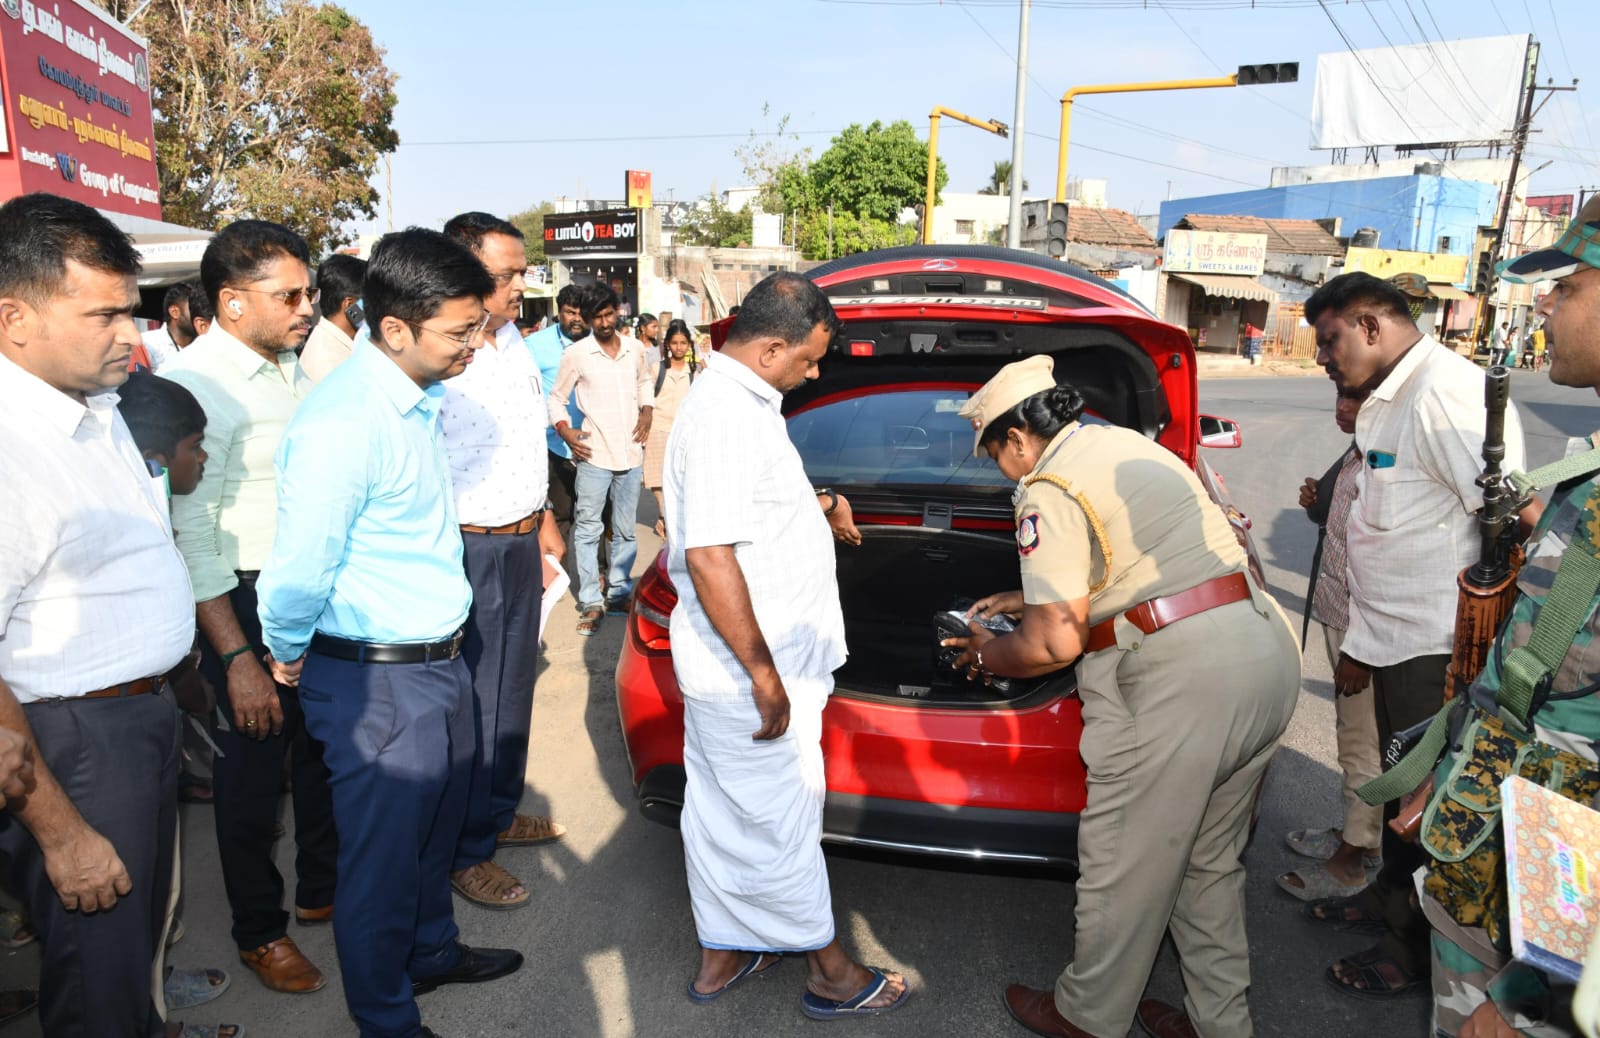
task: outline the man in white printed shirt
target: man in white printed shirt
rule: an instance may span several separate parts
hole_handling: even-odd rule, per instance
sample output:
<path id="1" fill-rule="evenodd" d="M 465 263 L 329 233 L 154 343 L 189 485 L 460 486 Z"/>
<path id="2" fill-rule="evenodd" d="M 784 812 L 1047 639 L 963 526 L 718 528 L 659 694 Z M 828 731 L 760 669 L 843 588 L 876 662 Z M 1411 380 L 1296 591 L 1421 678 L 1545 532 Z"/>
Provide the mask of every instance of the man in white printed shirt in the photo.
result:
<path id="1" fill-rule="evenodd" d="M 194 638 L 194 613 L 184 563 L 172 539 L 164 490 L 150 475 L 115 405 L 138 334 L 133 320 L 140 262 L 129 238 L 92 208 L 54 196 L 30 193 L 0 206 L 0 424 L 0 483 L 10 497 L 0 519 L 0 727 L 26 736 L 33 761 L 32 788 L 23 799 L 12 786 L 0 822 L 0 850 L 10 857 L 11 878 L 41 938 L 40 1028 L 47 1035 L 155 1037 L 164 1033 L 150 979 L 166 918 L 174 851 L 179 721 L 162 676 L 184 658 Z"/>
<path id="2" fill-rule="evenodd" d="M 653 388 L 643 344 L 618 332 L 618 301 L 614 292 L 601 281 L 584 288 L 581 309 L 591 335 L 572 344 L 565 352 L 548 403 L 550 420 L 577 460 L 575 517 L 573 535 L 579 581 L 577 592 L 578 634 L 592 635 L 606 610 L 623 612 L 632 589 L 631 570 L 636 557 L 636 511 L 642 479 L 643 445 L 647 440 L 653 412 Z M 612 510 L 612 532 L 605 589 L 601 588 L 598 553 L 603 528 L 602 511 L 609 498 Z M 568 399 L 573 398 L 584 416 L 581 430 L 569 424 Z"/>
<path id="3" fill-rule="evenodd" d="M 857 964 L 837 941 L 820 838 L 825 785 L 820 741 L 822 711 L 832 690 L 832 673 L 847 658 L 832 539 L 860 544 L 848 503 L 830 490 L 813 490 L 780 411 L 782 395 L 812 378 L 840 325 L 821 289 L 797 274 L 773 274 L 749 293 L 722 352 L 712 354 L 677 415 L 666 449 L 664 493 L 669 531 L 669 572 L 681 597 L 671 619 L 672 659 L 685 704 L 686 797 L 681 822 L 688 882 L 702 955 L 687 995 L 696 1002 L 712 1002 L 732 985 L 776 967 L 785 952 L 806 953 L 810 970 L 801 1008 L 810 1017 L 829 1019 L 883 1012 L 902 1005 L 908 994 L 903 976 Z"/>
<path id="4" fill-rule="evenodd" d="M 1316 329 L 1319 362 L 1342 390 L 1370 390 L 1357 418 L 1356 441 L 1365 453 L 1347 531 L 1350 623 L 1333 676 L 1336 696 L 1366 695 L 1370 683 L 1380 749 L 1397 733 L 1433 716 L 1442 706 L 1454 631 L 1458 573 L 1477 560 L 1478 543 L 1473 514 L 1481 507 L 1482 444 L 1485 430 L 1484 371 L 1417 329 L 1404 296 L 1393 284 L 1361 272 L 1329 280 L 1306 304 L 1306 318 Z M 1337 923 L 1367 920 L 1389 927 L 1376 949 L 1335 962 L 1326 977 L 1336 988 L 1370 996 L 1397 993 L 1420 983 L 1429 970 L 1428 925 L 1413 903 L 1412 874 L 1422 861 L 1417 845 L 1400 841 L 1386 825 L 1382 830 L 1384 868 L 1362 893 L 1311 903 L 1314 917 Z M 1520 420 L 1514 407 L 1505 414 L 1506 470 L 1524 467 L 1524 443 Z"/>
<path id="5" fill-rule="evenodd" d="M 472 675 L 478 730 L 466 816 L 452 868 L 452 885 L 458 894 L 484 907 L 504 909 L 525 905 L 530 897 L 522 882 L 493 860 L 497 847 L 529 845 L 559 838 L 566 830 L 548 817 L 516 813 L 523 792 L 537 664 L 543 554 L 564 555 L 565 546 L 548 505 L 547 417 L 538 368 L 513 322 L 520 312 L 526 263 L 523 235 L 512 223 L 486 213 L 469 211 L 448 221 L 443 233 L 472 249 L 494 282 L 485 339 L 462 374 L 446 381 L 439 423 L 452 472 L 455 505 L 463 536 L 465 566 L 474 597 L 462 650 Z"/>

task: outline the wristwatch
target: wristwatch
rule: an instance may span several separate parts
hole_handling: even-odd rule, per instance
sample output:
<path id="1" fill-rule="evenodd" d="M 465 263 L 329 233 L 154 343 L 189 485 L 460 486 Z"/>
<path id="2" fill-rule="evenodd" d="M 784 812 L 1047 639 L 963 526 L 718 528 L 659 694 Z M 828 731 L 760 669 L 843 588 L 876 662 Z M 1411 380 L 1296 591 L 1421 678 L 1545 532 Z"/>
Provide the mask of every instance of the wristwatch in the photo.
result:
<path id="1" fill-rule="evenodd" d="M 817 488 L 814 493 L 818 497 L 826 495 L 830 498 L 830 504 L 824 511 L 824 516 L 831 516 L 837 509 L 839 502 L 839 495 L 830 487 L 825 487 L 821 488 Z"/>

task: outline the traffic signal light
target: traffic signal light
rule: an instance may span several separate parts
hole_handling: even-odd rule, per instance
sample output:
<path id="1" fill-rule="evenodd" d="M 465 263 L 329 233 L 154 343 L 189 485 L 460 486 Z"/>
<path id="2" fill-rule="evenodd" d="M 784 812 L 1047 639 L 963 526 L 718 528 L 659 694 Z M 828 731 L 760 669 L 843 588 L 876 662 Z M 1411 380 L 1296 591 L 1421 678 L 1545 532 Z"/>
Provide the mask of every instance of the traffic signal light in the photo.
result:
<path id="1" fill-rule="evenodd" d="M 1054 258 L 1061 258 L 1065 256 L 1067 248 L 1068 206 L 1065 202 L 1052 202 L 1047 225 L 1047 254 Z"/>
<path id="2" fill-rule="evenodd" d="M 1481 297 L 1492 293 L 1495 283 L 1495 277 L 1490 251 L 1484 251 L 1479 253 L 1474 284 L 1475 288 L 1474 294 Z"/>
<path id="3" fill-rule="evenodd" d="M 1298 62 L 1286 62 L 1248 65 L 1239 65 L 1237 75 L 1237 86 L 1243 86 L 1298 82 Z"/>

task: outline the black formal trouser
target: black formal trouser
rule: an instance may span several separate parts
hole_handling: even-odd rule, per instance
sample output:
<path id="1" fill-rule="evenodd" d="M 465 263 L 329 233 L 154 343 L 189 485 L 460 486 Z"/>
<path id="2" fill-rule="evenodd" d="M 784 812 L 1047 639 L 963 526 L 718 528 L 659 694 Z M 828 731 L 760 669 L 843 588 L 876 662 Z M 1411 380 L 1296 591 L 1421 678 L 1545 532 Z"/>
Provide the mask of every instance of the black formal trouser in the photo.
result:
<path id="1" fill-rule="evenodd" d="M 50 1038 L 153 1038 L 165 1032 L 151 992 L 152 967 L 164 925 L 172 874 L 180 729 L 178 714 L 168 692 L 122 698 L 45 700 L 23 706 L 43 760 L 88 826 L 112 844 L 133 885 L 110 911 L 65 911 L 47 874 L 43 855 L 29 831 L 8 812 L 0 813 L 0 848 L 10 855 L 17 893 L 24 899 L 42 946 L 39 1014 L 41 1031 Z"/>
<path id="2" fill-rule="evenodd" d="M 547 452 L 549 477 L 548 493 L 551 507 L 564 538 L 568 533 L 574 520 L 576 497 L 576 463 L 570 458 L 564 458 L 553 452 Z"/>
<path id="3" fill-rule="evenodd" d="M 298 690 L 282 685 L 276 687 L 284 718 L 280 734 L 259 740 L 236 732 L 224 671 L 213 647 L 203 644 L 202 667 L 216 689 L 218 712 L 213 786 L 215 825 L 224 884 L 233 918 L 232 937 L 241 950 L 252 950 L 285 935 L 289 916 L 283 905 L 285 881 L 275 866 L 273 853 L 285 758 L 289 758 L 297 849 L 295 905 L 305 909 L 323 908 L 334 902 L 338 849 L 328 771 L 321 746 L 306 732 Z M 230 597 L 240 628 L 258 658 L 264 654 L 253 578 L 245 574 Z"/>
<path id="4" fill-rule="evenodd" d="M 458 871 L 492 859 L 499 834 L 511 826 L 524 789 L 539 644 L 538 633 L 542 594 L 542 562 L 537 531 L 514 536 L 469 533 L 463 533 L 465 569 L 474 595 L 462 651 L 472 676 L 471 709 L 477 731 L 466 813 L 452 869 Z"/>
<path id="5" fill-rule="evenodd" d="M 1369 887 L 1370 903 L 1390 929 L 1381 944 L 1385 952 L 1412 975 L 1426 975 L 1431 971 L 1430 928 L 1420 908 L 1411 902 L 1414 891 L 1413 873 L 1426 862 L 1426 854 L 1417 843 L 1401 840 L 1387 824 L 1382 827 L 1383 866 Z M 1380 749 L 1386 749 L 1393 735 L 1435 715 L 1443 705 L 1446 669 L 1451 656 L 1440 654 L 1412 658 L 1390 666 L 1373 669 L 1373 691 Z M 1383 818 L 1386 823 L 1398 814 L 1398 801 L 1392 801 L 1384 807 Z"/>

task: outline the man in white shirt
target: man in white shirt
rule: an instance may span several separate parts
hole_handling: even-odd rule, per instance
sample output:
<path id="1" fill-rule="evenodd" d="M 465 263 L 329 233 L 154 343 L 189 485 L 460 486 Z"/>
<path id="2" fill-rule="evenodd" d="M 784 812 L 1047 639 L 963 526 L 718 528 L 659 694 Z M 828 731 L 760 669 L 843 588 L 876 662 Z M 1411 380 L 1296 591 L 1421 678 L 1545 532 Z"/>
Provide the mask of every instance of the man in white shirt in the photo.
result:
<path id="1" fill-rule="evenodd" d="M 579 635 L 592 635 L 605 611 L 623 612 L 632 587 L 631 570 L 636 557 L 636 511 L 642 477 L 643 445 L 647 440 L 653 412 L 652 379 L 641 342 L 618 332 L 618 301 L 614 291 L 601 281 L 585 288 L 580 309 L 592 332 L 565 350 L 548 404 L 550 420 L 577 460 L 574 540 L 579 581 L 577 597 Z M 600 582 L 598 551 L 603 527 L 602 512 L 608 499 L 612 509 L 612 532 L 605 589 Z M 584 415 L 581 430 L 571 425 L 567 404 L 571 397 Z"/>
<path id="2" fill-rule="evenodd" d="M 882 1012 L 900 1006 L 908 994 L 903 976 L 856 963 L 837 941 L 820 838 L 825 785 L 820 741 L 822 711 L 832 690 L 832 673 L 847 658 L 832 539 L 860 543 L 848 505 L 831 491 L 814 491 L 780 413 L 782 395 L 811 379 L 841 324 L 821 290 L 798 274 L 773 274 L 752 290 L 722 352 L 712 355 L 678 413 L 667 447 L 664 492 L 670 530 L 668 569 L 681 597 L 671 619 L 672 660 L 685 705 L 686 797 L 681 823 L 688 881 L 702 956 L 687 994 L 695 1002 L 709 1002 L 740 981 L 775 968 L 784 952 L 806 953 L 810 970 L 802 1007 L 809 1016 L 825 1019 Z"/>
<path id="3" fill-rule="evenodd" d="M 320 319 L 311 332 L 300 355 L 300 368 L 314 385 L 351 356 L 355 335 L 364 322 L 362 303 L 362 285 L 367 263 L 355 256 L 336 254 L 325 259 L 317 271 L 316 281 L 319 291 Z"/>
<path id="4" fill-rule="evenodd" d="M 14 889 L 24 900 L 42 945 L 39 1015 L 43 1034 L 161 1036 L 165 1029 L 152 997 L 151 974 L 166 918 L 175 837 L 179 720 L 163 676 L 187 654 L 194 636 L 194 611 L 182 558 L 173 542 L 164 490 L 152 479 L 115 405 L 138 334 L 134 321 L 140 260 L 128 237 L 92 208 L 54 196 L 30 193 L 0 207 L 0 417 L 0 482 L 11 498 L 0 518 L 0 727 L 26 736 L 33 763 L 32 790 L 0 813 L 0 849 L 10 856 Z"/>
<path id="5" fill-rule="evenodd" d="M 1372 694 L 1380 749 L 1397 733 L 1433 716 L 1442 706 L 1454 632 L 1459 572 L 1477 560 L 1478 544 L 1474 514 L 1481 506 L 1482 447 L 1486 422 L 1483 370 L 1417 329 L 1404 296 L 1390 283 L 1359 271 L 1330 280 L 1306 304 L 1306 317 L 1316 330 L 1319 362 L 1342 390 L 1370 390 L 1356 420 L 1356 440 L 1364 453 L 1347 532 L 1350 623 L 1333 676 L 1336 696 Z M 1384 922 L 1390 930 L 1371 952 L 1340 960 L 1327 973 L 1336 988 L 1366 995 L 1398 992 L 1420 983 L 1429 970 L 1428 925 L 1412 902 L 1412 874 L 1422 862 L 1420 850 L 1383 827 L 1384 870 L 1362 893 L 1313 903 L 1313 915 L 1338 923 L 1358 918 Z M 1505 469 L 1522 469 L 1525 443 L 1515 407 L 1505 413 Z"/>
<path id="6" fill-rule="evenodd" d="M 192 288 L 188 283 L 180 282 L 169 287 L 163 296 L 163 310 L 166 320 L 161 327 L 143 334 L 142 341 L 151 362 L 153 370 L 158 372 L 178 355 L 179 351 L 189 346 L 198 337 L 190 313 L 189 297 Z"/>
<path id="7" fill-rule="evenodd" d="M 489 313 L 485 339 L 462 374 L 446 381 L 439 423 L 452 472 L 455 506 L 463 537 L 465 566 L 474 597 L 462 651 L 472 674 L 478 734 L 465 820 L 452 867 L 452 885 L 458 894 L 485 907 L 503 909 L 525 905 L 530 897 L 522 882 L 493 860 L 497 847 L 525 846 L 559 838 L 566 830 L 549 818 L 516 812 L 523 793 L 537 664 L 544 553 L 562 557 L 566 549 L 548 504 L 547 412 L 537 365 L 513 322 L 521 309 L 526 263 L 523 233 L 507 221 L 482 212 L 467 212 L 448 221 L 443 233 L 473 250 L 495 284 L 484 304 Z"/>

